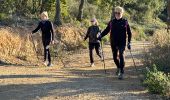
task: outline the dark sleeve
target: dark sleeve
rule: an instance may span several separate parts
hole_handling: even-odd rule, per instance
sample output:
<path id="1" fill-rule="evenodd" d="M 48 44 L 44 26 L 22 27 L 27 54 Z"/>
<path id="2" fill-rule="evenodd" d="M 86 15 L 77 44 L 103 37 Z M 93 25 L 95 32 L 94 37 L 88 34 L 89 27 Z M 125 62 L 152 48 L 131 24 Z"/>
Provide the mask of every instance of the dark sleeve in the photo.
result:
<path id="1" fill-rule="evenodd" d="M 32 34 L 37 32 L 40 28 L 41 25 L 39 24 L 41 24 L 40 21 L 36 29 L 32 31 Z"/>
<path id="2" fill-rule="evenodd" d="M 127 31 L 126 29 L 128 36 L 128 41 L 130 44 L 132 36 L 132 35 L 130 27 L 128 23 L 128 21 L 126 21 L 126 25 Z"/>
<path id="3" fill-rule="evenodd" d="M 52 35 L 52 40 L 54 40 L 54 27 L 52 22 L 50 22 L 51 28 L 50 26 L 50 30 Z"/>
<path id="4" fill-rule="evenodd" d="M 86 35 L 84 39 L 85 41 L 89 36 L 90 30 L 90 26 L 87 31 Z"/>
<path id="5" fill-rule="evenodd" d="M 101 34 L 100 36 L 101 38 L 108 34 L 110 31 L 110 21 L 106 28 Z"/>

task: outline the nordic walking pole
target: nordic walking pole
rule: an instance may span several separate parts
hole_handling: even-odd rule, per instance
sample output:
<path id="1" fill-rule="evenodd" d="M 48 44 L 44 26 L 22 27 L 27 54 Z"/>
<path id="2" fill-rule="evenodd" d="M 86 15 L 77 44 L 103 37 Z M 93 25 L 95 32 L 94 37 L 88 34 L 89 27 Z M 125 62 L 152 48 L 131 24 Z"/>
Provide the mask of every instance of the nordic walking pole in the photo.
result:
<path id="1" fill-rule="evenodd" d="M 130 53 L 131 56 L 134 64 L 134 66 L 136 70 L 137 71 L 138 71 L 137 68 L 134 58 L 133 53 L 132 55 L 131 49 L 129 49 Z"/>
<path id="2" fill-rule="evenodd" d="M 103 45 L 101 40 L 100 44 L 101 42 L 101 47 L 103 59 L 103 64 L 105 73 L 106 75 L 106 69 L 105 66 L 106 68 L 105 64 L 105 60 L 103 50 Z"/>
<path id="3" fill-rule="evenodd" d="M 37 58 L 38 62 L 39 60 L 38 53 L 37 52 L 34 41 L 32 35 L 33 34 L 30 35 L 33 46 L 33 48 L 36 54 Z"/>

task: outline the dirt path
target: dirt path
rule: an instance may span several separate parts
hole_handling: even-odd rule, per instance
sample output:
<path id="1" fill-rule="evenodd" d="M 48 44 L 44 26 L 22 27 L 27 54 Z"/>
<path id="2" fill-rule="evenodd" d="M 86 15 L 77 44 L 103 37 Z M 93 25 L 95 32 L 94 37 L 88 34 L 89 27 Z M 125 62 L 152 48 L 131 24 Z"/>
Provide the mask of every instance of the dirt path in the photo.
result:
<path id="1" fill-rule="evenodd" d="M 58 100 L 162 100 L 159 96 L 149 94 L 148 92 L 142 85 L 133 66 L 133 64 L 128 51 L 126 53 L 126 59 L 125 80 L 118 80 L 115 74 L 115 66 L 113 62 L 111 53 L 110 46 L 106 45 L 104 48 L 105 56 L 106 58 L 107 74 L 104 74 L 104 72 L 102 64 L 99 60 L 97 56 L 95 56 L 96 60 L 95 67 L 89 67 L 89 60 L 87 52 L 82 54 L 76 54 L 70 58 L 73 62 L 67 62 L 69 63 L 65 68 L 56 66 L 51 68 L 28 66 L 0 66 L 0 100 Z M 134 47 L 133 52 L 139 70 L 144 68 L 140 66 L 140 61 L 142 57 L 141 53 L 143 49 L 143 42 L 134 42 L 132 47 Z M 147 43 L 144 44 L 147 45 Z"/>

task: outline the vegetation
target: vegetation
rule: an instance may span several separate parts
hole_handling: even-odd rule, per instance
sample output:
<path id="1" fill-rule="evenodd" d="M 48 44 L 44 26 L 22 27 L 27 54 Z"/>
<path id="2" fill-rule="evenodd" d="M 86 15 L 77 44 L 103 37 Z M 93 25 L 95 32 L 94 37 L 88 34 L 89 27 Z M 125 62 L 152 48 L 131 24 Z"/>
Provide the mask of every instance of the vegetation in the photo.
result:
<path id="1" fill-rule="evenodd" d="M 164 72 L 160 71 L 158 71 L 156 65 L 152 66 L 152 69 L 147 72 L 146 77 L 146 81 L 145 79 L 144 84 L 146 84 L 150 92 L 160 94 L 167 97 L 168 98 L 170 98 L 170 75 L 166 75 Z"/>
<path id="2" fill-rule="evenodd" d="M 160 30 L 156 31 L 152 38 L 152 44 L 153 44 L 151 48 L 147 51 L 146 51 L 144 59 L 144 64 L 151 70 L 147 71 L 146 78 L 146 80 L 144 82 L 147 86 L 150 92 L 161 94 L 167 97 L 168 98 L 170 98 L 170 75 L 169 77 L 170 69 L 170 64 L 169 66 L 170 58 L 170 34 L 169 34 L 164 30 Z M 152 66 L 153 65 L 155 66 Z"/>
<path id="3" fill-rule="evenodd" d="M 89 25 L 89 19 L 96 17 L 100 24 L 100 28 L 104 29 L 109 21 L 113 18 L 113 10 L 115 6 L 120 6 L 124 7 L 125 11 L 124 18 L 128 19 L 133 32 L 133 38 L 136 40 L 149 40 L 148 36 L 152 36 L 152 40 L 153 46 L 146 52 L 144 60 L 144 64 L 150 68 L 146 75 L 146 79 L 144 82 L 147 86 L 150 92 L 159 93 L 168 97 L 170 96 L 170 89 L 169 80 L 170 64 L 169 66 L 170 58 L 170 35 L 164 31 L 160 30 L 166 27 L 165 21 L 167 20 L 167 13 L 166 8 L 168 0 L 0 0 L 0 26 L 5 26 L 25 28 L 31 27 L 36 25 L 39 20 L 39 14 L 43 11 L 48 11 L 50 19 L 57 27 L 56 33 L 57 31 L 56 39 L 62 41 L 67 48 L 67 50 L 75 50 L 75 48 L 87 48 L 87 42 L 82 41 L 86 31 L 85 31 Z M 14 56 L 21 59 L 26 60 L 31 56 L 36 55 L 32 48 L 32 44 L 28 37 L 27 32 L 23 35 L 19 34 L 15 34 L 18 32 L 12 32 L 7 29 L 0 29 L 0 34 L 2 34 L 0 42 L 0 55 L 10 56 Z M 109 37 L 105 37 L 103 40 L 105 42 L 109 41 Z M 38 40 L 36 46 L 40 46 Z M 157 67 L 153 67 L 154 63 Z"/>

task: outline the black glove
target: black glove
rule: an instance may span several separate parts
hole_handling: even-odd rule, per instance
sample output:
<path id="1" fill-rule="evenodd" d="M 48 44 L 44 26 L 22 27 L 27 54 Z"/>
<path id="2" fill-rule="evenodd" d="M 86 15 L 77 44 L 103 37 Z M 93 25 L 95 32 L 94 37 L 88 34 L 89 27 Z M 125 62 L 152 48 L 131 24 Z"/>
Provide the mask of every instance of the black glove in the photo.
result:
<path id="1" fill-rule="evenodd" d="M 130 51 L 131 49 L 131 45 L 130 41 L 127 45 L 127 47 Z"/>

